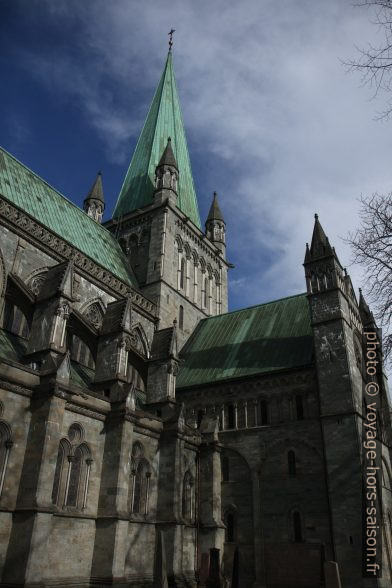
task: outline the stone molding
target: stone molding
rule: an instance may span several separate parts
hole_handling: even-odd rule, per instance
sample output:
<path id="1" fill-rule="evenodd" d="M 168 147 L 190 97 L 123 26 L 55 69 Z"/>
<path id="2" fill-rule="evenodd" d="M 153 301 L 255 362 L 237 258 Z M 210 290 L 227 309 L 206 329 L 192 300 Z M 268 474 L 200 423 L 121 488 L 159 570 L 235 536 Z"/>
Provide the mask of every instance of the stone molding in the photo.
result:
<path id="1" fill-rule="evenodd" d="M 125 296 L 130 293 L 132 301 L 139 309 L 155 317 L 157 312 L 156 305 L 141 294 L 115 276 L 109 271 L 101 266 L 40 223 L 7 201 L 4 197 L 0 197 L 0 217 L 14 230 L 28 240 L 35 246 L 42 248 L 52 257 L 61 261 L 72 259 L 76 267 L 104 289 L 109 290 L 110 294 Z"/>
<path id="2" fill-rule="evenodd" d="M 7 381 L 1 380 L 0 381 L 0 389 L 2 389 L 6 391 L 10 391 L 30 398 L 31 397 L 33 393 L 31 389 L 26 388 L 16 384 L 13 384 Z"/>

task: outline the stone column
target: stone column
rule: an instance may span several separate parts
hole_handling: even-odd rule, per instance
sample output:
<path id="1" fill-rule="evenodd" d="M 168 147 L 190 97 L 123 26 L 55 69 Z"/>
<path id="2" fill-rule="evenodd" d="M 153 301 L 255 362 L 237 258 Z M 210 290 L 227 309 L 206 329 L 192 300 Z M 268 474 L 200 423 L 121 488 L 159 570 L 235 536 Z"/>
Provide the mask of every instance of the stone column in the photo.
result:
<path id="1" fill-rule="evenodd" d="M 199 548 L 199 558 L 204 553 L 209 553 L 210 548 L 215 548 L 219 549 L 221 554 L 223 553 L 224 539 L 224 527 L 221 517 L 221 446 L 218 439 L 218 431 L 217 420 L 206 417 L 203 421 L 201 432 L 203 436 L 203 443 L 200 449 L 200 469 L 199 492 L 199 521 L 200 525 Z M 200 560 L 197 565 L 200 566 Z"/>
<path id="2" fill-rule="evenodd" d="M 55 509 L 52 503 L 52 492 L 55 470 L 65 408 L 65 401 L 62 397 L 56 396 L 53 389 L 48 392 L 39 391 L 34 394 L 31 403 L 31 409 L 32 415 L 27 440 L 26 450 L 21 477 L 9 545 L 6 558 L 2 581 L 9 583 L 22 584 L 30 582 L 38 582 L 44 579 L 46 574 L 48 543 L 50 538 L 52 522 L 52 514 Z"/>
<path id="3" fill-rule="evenodd" d="M 125 573 L 125 561 L 127 549 L 127 539 L 129 519 L 129 507 L 128 500 L 131 475 L 130 468 L 130 453 L 132 445 L 133 427 L 130 416 L 122 403 L 118 403 L 112 407 L 112 411 L 106 422 L 106 431 L 98 511 L 92 568 L 92 576 L 100 578 L 108 578 L 112 581 L 120 581 L 124 579 Z"/>
<path id="4" fill-rule="evenodd" d="M 266 588 L 265 565 L 265 551 L 262 518 L 262 504 L 261 481 L 261 474 L 259 469 L 251 471 L 252 479 L 253 513 L 254 533 L 255 568 L 255 577 L 254 588 Z"/>
<path id="5" fill-rule="evenodd" d="M 254 414 L 254 426 L 258 427 L 258 400 L 256 399 L 253 400 Z"/>

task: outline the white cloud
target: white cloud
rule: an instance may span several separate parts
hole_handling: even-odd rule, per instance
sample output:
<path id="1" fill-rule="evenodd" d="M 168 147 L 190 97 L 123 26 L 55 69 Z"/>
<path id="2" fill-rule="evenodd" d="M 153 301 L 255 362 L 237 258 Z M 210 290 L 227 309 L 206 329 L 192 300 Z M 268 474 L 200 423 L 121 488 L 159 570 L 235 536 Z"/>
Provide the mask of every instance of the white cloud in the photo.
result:
<path id="1" fill-rule="evenodd" d="M 48 4 L 53 18 L 76 19 L 80 30 L 80 44 L 74 54 L 29 56 L 35 72 L 58 93 L 64 93 L 76 101 L 101 140 L 107 145 L 108 158 L 127 158 L 160 75 L 163 63 L 168 29 L 175 27 L 175 67 L 187 129 L 200 164 L 205 164 L 205 177 L 197 182 L 222 192 L 222 203 L 229 229 L 229 251 L 239 267 L 233 274 L 233 293 L 237 301 L 241 292 L 243 303 L 248 304 L 305 289 L 302 265 L 305 242 L 311 239 L 314 212 L 318 212 L 323 225 L 344 264 L 349 263 L 350 253 L 340 238 L 357 225 L 358 198 L 361 193 L 388 192 L 392 184 L 390 168 L 391 137 L 390 126 L 373 120 L 377 104 L 368 101 L 369 93 L 359 87 L 359 79 L 347 74 L 339 61 L 354 54 L 354 45 L 371 38 L 374 32 L 366 13 L 341 0 L 326 2 L 306 0 L 245 0 L 241 2 L 173 0 L 170 4 L 156 0 L 146 3 L 124 0 L 109 3 L 102 0 L 82 3 L 57 0 Z M 136 96 L 142 100 L 136 112 L 128 109 Z M 361 271 L 353 267 L 354 284 L 360 285 Z M 245 271 L 248 290 L 244 293 L 243 287 Z"/>

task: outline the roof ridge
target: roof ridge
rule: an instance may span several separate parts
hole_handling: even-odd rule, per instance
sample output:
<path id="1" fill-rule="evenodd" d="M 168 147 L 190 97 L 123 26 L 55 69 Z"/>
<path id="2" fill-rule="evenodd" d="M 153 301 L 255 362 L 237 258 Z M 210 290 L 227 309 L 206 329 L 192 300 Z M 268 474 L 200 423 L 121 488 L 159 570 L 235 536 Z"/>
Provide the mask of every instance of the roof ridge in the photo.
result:
<path id="1" fill-rule="evenodd" d="M 212 319 L 218 318 L 232 314 L 242 312 L 248 310 L 250 310 L 278 302 L 298 297 L 306 296 L 308 294 L 305 292 L 301 293 L 295 294 L 273 300 L 238 309 L 229 311 L 225 313 L 221 313 L 221 314 L 203 318 L 198 322 L 200 323 Z"/>
<path id="2" fill-rule="evenodd" d="M 95 221 L 83 211 L 80 207 L 67 197 L 63 194 L 56 188 L 43 178 L 36 172 L 30 168 L 18 159 L 12 154 L 0 145 L 0 150 L 7 154 L 7 156 L 14 160 L 26 170 L 36 177 L 40 181 L 42 182 L 68 203 L 72 205 L 75 209 L 87 219 L 97 227 L 104 230 L 106 233 L 110 234 L 113 240 L 117 242 L 114 238 L 112 234 L 106 227 Z"/>

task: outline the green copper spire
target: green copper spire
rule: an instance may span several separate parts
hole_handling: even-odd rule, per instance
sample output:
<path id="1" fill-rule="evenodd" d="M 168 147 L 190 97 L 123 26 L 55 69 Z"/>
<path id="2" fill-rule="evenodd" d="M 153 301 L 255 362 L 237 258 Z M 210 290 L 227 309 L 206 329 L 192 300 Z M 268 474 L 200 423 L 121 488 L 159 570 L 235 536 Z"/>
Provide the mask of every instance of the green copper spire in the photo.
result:
<path id="1" fill-rule="evenodd" d="M 179 169 L 179 180 L 177 206 L 197 227 L 201 228 L 200 218 L 182 117 L 173 69 L 171 52 L 169 52 L 164 70 L 147 116 L 144 126 L 140 135 L 129 167 L 114 210 L 113 217 L 117 218 L 132 211 L 145 206 L 153 202 L 153 198 L 155 179 L 155 170 L 167 145 L 170 136 L 172 150 Z"/>

